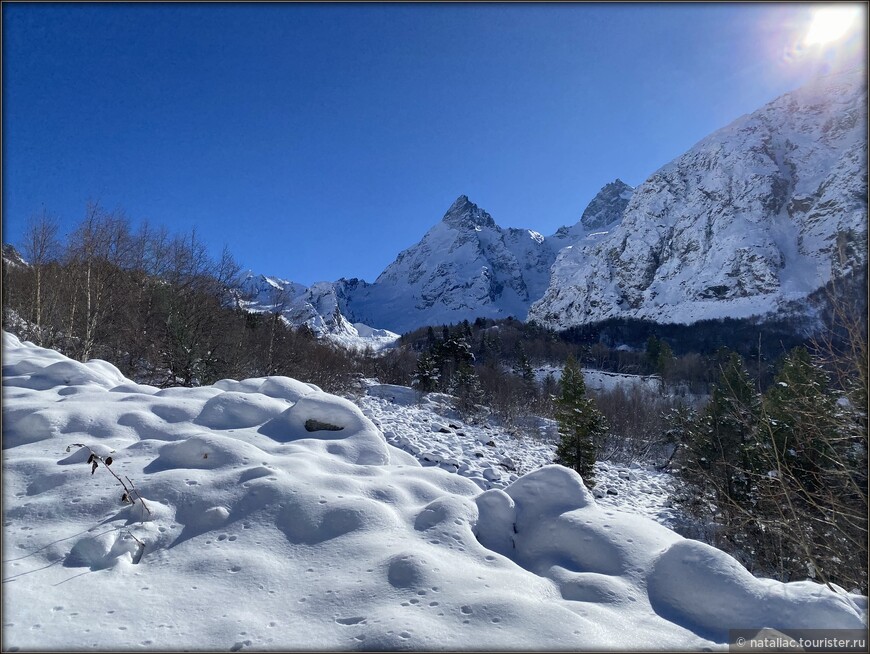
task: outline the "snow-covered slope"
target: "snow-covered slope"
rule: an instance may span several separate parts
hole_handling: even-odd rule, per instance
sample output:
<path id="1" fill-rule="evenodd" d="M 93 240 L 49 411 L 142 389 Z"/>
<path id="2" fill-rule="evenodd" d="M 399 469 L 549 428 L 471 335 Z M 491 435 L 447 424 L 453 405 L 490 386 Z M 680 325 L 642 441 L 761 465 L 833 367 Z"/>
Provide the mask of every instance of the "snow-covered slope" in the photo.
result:
<path id="1" fill-rule="evenodd" d="M 728 628 L 865 628 L 867 600 L 806 581 L 786 584 L 755 578 L 723 552 L 682 537 L 648 519 L 598 505 L 577 474 L 558 465 L 539 468 L 505 487 L 482 492 L 474 482 L 436 467 L 423 467 L 410 455 L 388 444 L 380 430 L 352 403 L 292 379 L 276 377 L 220 382 L 210 387 L 159 389 L 130 382 L 105 361 L 79 363 L 4 334 L 3 388 L 4 578 L 3 649 L 217 650 L 653 649 L 696 650 L 725 642 Z M 134 483 L 145 503 L 122 504 L 120 486 L 109 470 Z M 87 462 L 91 452 L 114 461 L 93 471 Z"/>
<path id="2" fill-rule="evenodd" d="M 595 243 L 563 249 L 554 265 L 550 285 L 542 299 L 531 308 L 529 317 L 556 329 L 618 316 L 687 323 L 718 316 L 744 317 L 768 313 L 791 301 L 800 300 L 835 277 L 866 266 L 867 210 L 867 88 L 863 69 L 821 78 L 809 86 L 787 94 L 704 139 L 685 154 L 659 170 L 633 192 L 620 226 Z"/>
<path id="3" fill-rule="evenodd" d="M 529 415 L 525 434 L 518 434 L 499 425 L 497 420 L 465 422 L 455 408 L 455 398 L 437 393 L 420 394 L 412 388 L 377 383 L 367 379 L 366 394 L 357 401 L 363 411 L 383 432 L 387 442 L 411 454 L 424 466 L 434 466 L 470 479 L 483 490 L 504 489 L 521 476 L 553 462 L 558 438 L 555 421 Z M 601 461 L 595 464 L 596 485 L 593 493 L 599 505 L 648 517 L 665 526 L 674 528 L 688 519 L 671 502 L 674 480 L 672 475 L 649 466 L 633 465 L 628 467 Z M 594 383 L 597 371 L 584 370 L 585 379 Z M 625 375 L 621 381 L 628 384 L 646 382 Z M 538 432 L 532 436 L 532 426 Z"/>
<path id="4" fill-rule="evenodd" d="M 4 267 L 9 267 L 13 268 L 18 267 L 25 267 L 29 265 L 23 258 L 13 245 L 9 244 L 2 244 L 2 263 Z"/>
<path id="5" fill-rule="evenodd" d="M 253 312 L 280 313 L 288 325 L 309 327 L 313 332 L 349 348 L 360 348 L 369 347 L 376 349 L 391 346 L 400 335 L 384 329 L 377 329 L 360 322 L 351 322 L 347 317 L 347 295 L 359 287 L 365 287 L 367 283 L 356 280 L 334 282 L 318 282 L 309 287 L 279 278 L 253 274 L 250 270 L 245 276 L 239 288 L 237 304 L 240 308 Z"/>

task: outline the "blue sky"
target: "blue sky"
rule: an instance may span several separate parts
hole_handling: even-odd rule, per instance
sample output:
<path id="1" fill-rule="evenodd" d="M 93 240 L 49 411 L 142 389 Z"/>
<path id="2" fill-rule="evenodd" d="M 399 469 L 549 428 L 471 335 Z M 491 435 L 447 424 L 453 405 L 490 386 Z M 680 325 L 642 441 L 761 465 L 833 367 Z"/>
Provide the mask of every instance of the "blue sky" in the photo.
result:
<path id="1" fill-rule="evenodd" d="M 225 243 L 245 267 L 304 283 L 348 277 L 375 278 L 402 250 L 419 240 L 460 194 L 466 194 L 505 227 L 526 227 L 547 234 L 575 222 L 600 187 L 618 177 L 634 186 L 714 130 L 842 63 L 844 45 L 799 47 L 813 6 L 802 4 L 167 4 L 3 4 L 3 241 L 18 243 L 27 217 L 45 210 L 58 216 L 66 229 L 81 220 L 88 200 L 178 232 L 195 228 L 218 253 Z M 852 53 L 862 61 L 867 35 L 852 36 Z"/>

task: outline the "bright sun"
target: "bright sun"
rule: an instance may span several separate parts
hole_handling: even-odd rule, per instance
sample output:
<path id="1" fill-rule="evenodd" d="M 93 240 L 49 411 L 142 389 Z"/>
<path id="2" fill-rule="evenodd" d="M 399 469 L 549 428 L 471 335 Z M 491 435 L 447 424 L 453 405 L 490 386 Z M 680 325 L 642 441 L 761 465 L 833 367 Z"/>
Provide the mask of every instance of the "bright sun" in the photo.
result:
<path id="1" fill-rule="evenodd" d="M 812 21 L 804 40 L 804 45 L 810 46 L 815 45 L 821 45 L 832 42 L 842 37 L 856 24 L 861 12 L 861 7 L 851 6 L 834 5 L 814 9 Z"/>

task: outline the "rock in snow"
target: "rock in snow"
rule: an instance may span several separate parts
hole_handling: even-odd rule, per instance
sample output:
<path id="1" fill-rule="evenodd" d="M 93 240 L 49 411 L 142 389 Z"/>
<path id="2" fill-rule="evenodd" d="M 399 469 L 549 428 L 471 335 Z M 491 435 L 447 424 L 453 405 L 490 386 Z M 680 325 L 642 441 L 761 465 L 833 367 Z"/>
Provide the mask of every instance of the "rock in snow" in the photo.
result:
<path id="1" fill-rule="evenodd" d="M 599 505 L 574 471 L 550 464 L 521 476 L 504 488 L 482 492 L 473 481 L 435 466 L 424 468 L 410 455 L 386 443 L 382 432 L 351 403 L 296 381 L 279 377 L 224 381 L 209 387 L 157 389 L 132 383 L 106 362 L 78 363 L 4 333 L 3 397 L 4 509 L 4 649 L 64 649 L 71 645 L 101 649 L 412 649 L 698 649 L 724 643 L 726 628 L 865 628 L 867 599 L 807 582 L 785 584 L 753 577 L 731 557 L 648 520 Z M 112 469 L 135 483 L 150 510 L 120 502 L 121 488 L 106 470 L 91 471 L 82 452 L 65 453 L 71 443 L 82 443 L 113 457 Z M 306 430 L 308 420 L 342 429 Z"/>

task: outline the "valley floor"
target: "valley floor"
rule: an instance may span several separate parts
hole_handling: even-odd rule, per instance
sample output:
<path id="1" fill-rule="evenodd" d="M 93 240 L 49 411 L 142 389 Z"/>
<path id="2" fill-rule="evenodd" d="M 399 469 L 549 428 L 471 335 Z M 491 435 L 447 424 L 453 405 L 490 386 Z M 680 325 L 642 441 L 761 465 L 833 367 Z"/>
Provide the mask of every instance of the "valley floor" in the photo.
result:
<path id="1" fill-rule="evenodd" d="M 359 406 L 285 376 L 221 381 L 209 387 L 160 389 L 126 380 L 113 365 L 95 359 L 84 364 L 3 334 L 3 650 L 501 650 L 726 650 L 729 628 L 764 629 L 833 628 L 866 629 L 867 597 L 833 591 L 813 582 L 782 583 L 753 577 L 730 556 L 703 543 L 685 539 L 665 526 L 672 517 L 661 500 L 666 479 L 637 468 L 600 467 L 599 499 L 567 468 L 550 464 L 553 443 L 546 436 L 522 442 L 491 425 L 467 425 L 448 412 L 443 398 L 431 397 L 418 405 L 410 390 L 373 384 Z M 135 484 L 134 503 L 123 502 L 120 480 Z"/>
<path id="2" fill-rule="evenodd" d="M 483 490 L 506 487 L 520 476 L 553 462 L 558 438 L 554 421 L 533 417 L 528 418 L 534 423 L 521 433 L 500 426 L 497 420 L 483 417 L 472 423 L 464 422 L 454 408 L 451 396 L 434 393 L 422 395 L 407 387 L 380 384 L 375 380 L 365 380 L 366 394 L 357 401 L 362 410 L 383 432 L 388 443 L 411 453 L 424 466 L 435 466 L 471 479 Z M 669 500 L 674 481 L 669 473 L 640 465 L 624 466 L 608 462 L 597 462 L 596 467 L 596 484 L 593 492 L 598 504 L 648 517 L 672 529 L 685 519 Z M 605 374 L 593 375 L 593 383 Z M 528 436 L 529 432 L 536 432 L 536 437 Z"/>

